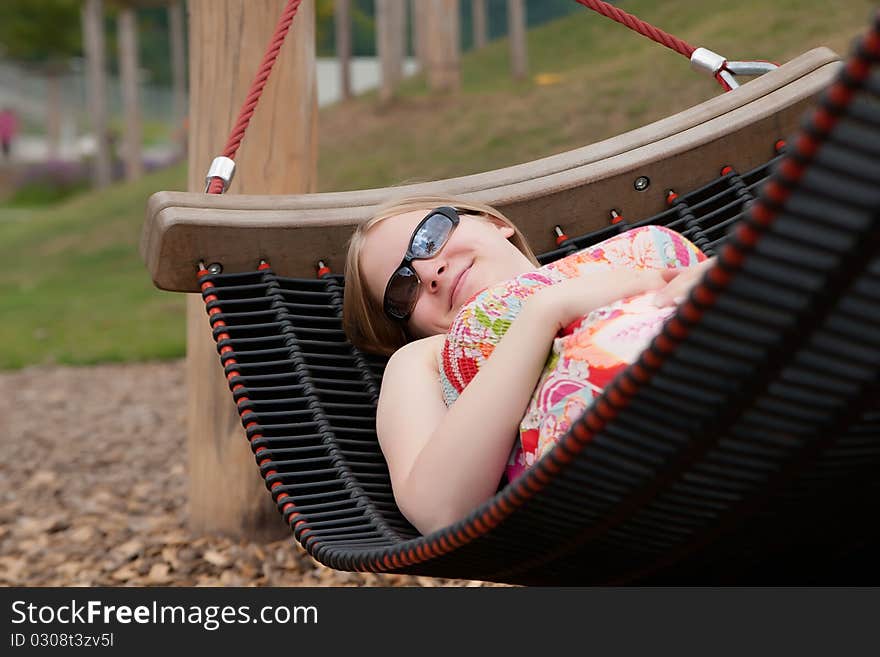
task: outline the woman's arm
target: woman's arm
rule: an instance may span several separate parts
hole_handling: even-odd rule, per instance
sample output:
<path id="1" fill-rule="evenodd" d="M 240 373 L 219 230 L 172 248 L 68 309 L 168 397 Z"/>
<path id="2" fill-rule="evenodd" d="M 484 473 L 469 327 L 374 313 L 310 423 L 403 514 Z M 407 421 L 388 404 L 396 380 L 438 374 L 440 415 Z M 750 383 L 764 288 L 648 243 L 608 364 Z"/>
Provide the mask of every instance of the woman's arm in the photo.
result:
<path id="1" fill-rule="evenodd" d="M 529 298 L 493 353 L 451 407 L 446 409 L 440 389 L 436 360 L 428 362 L 426 349 L 414 343 L 396 352 L 386 367 L 377 413 L 377 432 L 388 463 L 398 506 L 411 523 L 423 533 L 429 533 L 457 521 L 495 493 L 522 418 L 557 332 L 576 318 L 619 299 L 663 286 L 676 272 L 649 270 L 608 272 L 567 280 L 539 291 Z"/>

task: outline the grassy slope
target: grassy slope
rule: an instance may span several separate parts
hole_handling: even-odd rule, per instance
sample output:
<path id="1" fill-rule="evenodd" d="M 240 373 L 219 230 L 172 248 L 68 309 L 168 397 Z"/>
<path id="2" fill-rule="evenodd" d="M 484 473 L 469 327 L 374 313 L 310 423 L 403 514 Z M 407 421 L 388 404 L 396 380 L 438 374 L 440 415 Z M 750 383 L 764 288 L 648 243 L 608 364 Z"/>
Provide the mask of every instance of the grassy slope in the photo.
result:
<path id="1" fill-rule="evenodd" d="M 358 189 L 469 174 L 522 162 L 596 142 L 677 112 L 718 94 L 721 89 L 712 81 L 691 71 L 684 57 L 592 12 L 585 11 L 530 31 L 528 49 L 531 75 L 558 74 L 562 82 L 544 87 L 533 80 L 515 84 L 508 74 L 507 41 L 495 42 L 481 52 L 463 56 L 463 92 L 455 96 L 433 98 L 426 95 L 424 79 L 418 78 L 405 84 L 403 97 L 385 109 L 377 106 L 373 95 L 323 111 L 320 118 L 321 157 L 318 180 L 323 190 Z M 659 3 L 652 0 L 630 0 L 621 7 L 696 46 L 706 46 L 733 59 L 762 59 L 783 62 L 815 46 L 826 45 L 845 55 L 851 39 L 864 29 L 873 3 L 863 0 L 835 1 L 833 13 L 821 0 L 737 0 L 723 5 L 692 0 L 677 0 Z"/>
<path id="2" fill-rule="evenodd" d="M 559 75 L 559 83 L 511 82 L 507 73 L 506 42 L 495 42 L 479 53 L 463 56 L 463 92 L 440 99 L 427 96 L 423 78 L 406 82 L 400 101 L 380 109 L 371 95 L 321 111 L 319 178 L 322 190 L 358 189 L 467 174 L 522 162 L 591 143 L 674 113 L 719 93 L 714 83 L 691 72 L 683 58 L 587 10 L 529 32 L 530 73 Z M 183 296 L 155 291 L 136 252 L 146 198 L 155 190 L 185 188 L 185 170 L 177 167 L 98 194 L 88 194 L 47 210 L 28 212 L 0 211 L 0 335 L 0 369 L 50 362 L 77 363 L 174 357 L 184 354 Z M 731 58 L 785 61 L 811 47 L 826 45 L 843 54 L 864 26 L 874 3 L 863 0 L 839 0 L 831 13 L 820 0 L 742 0 L 712 7 L 696 0 L 679 0 L 661 3 L 635 0 L 621 6 L 696 46 L 704 45 Z"/>
<path id="3" fill-rule="evenodd" d="M 0 264 L 0 316 L 6 320 L 0 324 L 0 369 L 47 362 L 76 363 L 149 359 L 180 356 L 184 349 L 183 296 L 156 291 L 136 251 L 147 197 L 157 189 L 183 189 L 184 167 L 179 166 L 148 176 L 137 183 L 116 186 L 104 192 L 86 194 L 54 208 L 29 214 L 0 212 L 0 243 L 4 254 Z"/>

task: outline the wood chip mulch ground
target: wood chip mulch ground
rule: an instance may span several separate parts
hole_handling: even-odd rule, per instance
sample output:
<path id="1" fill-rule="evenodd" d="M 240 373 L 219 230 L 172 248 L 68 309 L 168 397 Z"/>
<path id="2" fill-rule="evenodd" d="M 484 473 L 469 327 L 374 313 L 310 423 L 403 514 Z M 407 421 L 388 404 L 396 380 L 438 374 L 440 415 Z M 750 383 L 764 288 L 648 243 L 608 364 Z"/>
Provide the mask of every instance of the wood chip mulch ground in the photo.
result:
<path id="1" fill-rule="evenodd" d="M 197 536 L 188 531 L 186 519 L 186 463 L 178 451 L 185 422 L 184 361 L 169 362 L 85 367 L 36 367 L 13 372 L 0 372 L 0 585 L 11 586 L 481 586 L 487 583 L 424 577 L 338 572 L 318 564 L 291 538 L 268 543 L 232 539 L 218 535 Z"/>

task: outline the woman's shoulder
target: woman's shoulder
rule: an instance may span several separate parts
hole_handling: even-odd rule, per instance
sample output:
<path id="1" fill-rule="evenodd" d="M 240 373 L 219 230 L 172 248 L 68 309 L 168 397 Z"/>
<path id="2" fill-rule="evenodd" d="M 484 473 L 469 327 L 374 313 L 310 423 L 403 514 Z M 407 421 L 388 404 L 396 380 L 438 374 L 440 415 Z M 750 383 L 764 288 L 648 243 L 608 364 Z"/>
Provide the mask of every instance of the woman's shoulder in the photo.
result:
<path id="1" fill-rule="evenodd" d="M 432 367 L 436 367 L 437 358 L 441 352 L 445 339 L 445 334 L 441 334 L 415 340 L 406 344 L 393 353 L 388 364 L 390 366 L 402 365 L 406 366 L 424 362 L 431 365 Z"/>
<path id="2" fill-rule="evenodd" d="M 436 387 L 436 382 L 439 372 L 439 357 L 443 346 L 444 336 L 440 335 L 421 339 L 408 343 L 394 352 L 387 363 L 384 372 L 382 380 L 382 397 L 390 396 L 395 399 L 410 395 L 415 391 L 423 391 L 425 385 Z"/>

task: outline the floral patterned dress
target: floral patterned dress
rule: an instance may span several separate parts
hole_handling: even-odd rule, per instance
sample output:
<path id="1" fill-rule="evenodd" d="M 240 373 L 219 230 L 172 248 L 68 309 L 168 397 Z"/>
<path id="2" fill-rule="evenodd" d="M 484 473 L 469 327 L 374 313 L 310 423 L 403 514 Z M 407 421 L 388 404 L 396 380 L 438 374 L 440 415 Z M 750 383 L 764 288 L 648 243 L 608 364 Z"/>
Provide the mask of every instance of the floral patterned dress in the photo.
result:
<path id="1" fill-rule="evenodd" d="M 520 426 L 506 469 L 507 481 L 513 481 L 556 443 L 616 375 L 634 361 L 675 310 L 670 307 L 658 308 L 653 303 L 655 292 L 645 292 L 599 308 L 569 325 L 555 339 Z M 463 305 L 450 328 L 440 353 L 440 379 L 446 405 L 451 405 L 490 355 L 520 311 L 526 299 L 537 290 L 563 280 L 617 268 L 654 269 L 689 267 L 707 258 L 696 246 L 680 234 L 661 226 L 644 226 L 615 236 L 598 244 L 478 292 Z"/>

